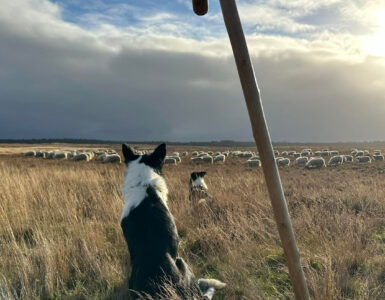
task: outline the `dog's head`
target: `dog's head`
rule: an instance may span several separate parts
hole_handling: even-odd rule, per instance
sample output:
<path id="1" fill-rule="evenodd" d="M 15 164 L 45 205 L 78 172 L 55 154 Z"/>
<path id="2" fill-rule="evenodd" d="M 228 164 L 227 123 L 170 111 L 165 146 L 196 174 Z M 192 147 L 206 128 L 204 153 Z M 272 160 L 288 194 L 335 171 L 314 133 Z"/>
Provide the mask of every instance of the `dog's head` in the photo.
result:
<path id="1" fill-rule="evenodd" d="M 204 176 L 208 173 L 204 171 L 200 172 L 192 172 L 190 176 L 190 180 L 189 183 L 191 188 L 194 187 L 202 187 L 206 189 L 207 189 L 207 187 L 204 181 Z"/>
<path id="2" fill-rule="evenodd" d="M 153 169 L 156 173 L 161 174 L 162 169 L 164 161 L 166 154 L 166 144 L 162 143 L 150 154 L 139 155 L 135 153 L 133 149 L 125 144 L 122 144 L 122 150 L 126 166 L 135 161 L 139 164 L 143 164 Z"/>

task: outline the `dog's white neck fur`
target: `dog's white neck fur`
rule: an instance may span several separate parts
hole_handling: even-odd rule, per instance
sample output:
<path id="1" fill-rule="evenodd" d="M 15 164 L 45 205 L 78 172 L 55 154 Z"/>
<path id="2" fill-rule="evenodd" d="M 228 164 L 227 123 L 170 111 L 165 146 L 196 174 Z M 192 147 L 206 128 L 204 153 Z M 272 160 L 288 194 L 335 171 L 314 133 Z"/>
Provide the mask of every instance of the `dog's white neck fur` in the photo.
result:
<path id="1" fill-rule="evenodd" d="M 194 180 L 192 180 L 192 187 L 201 187 L 207 190 L 207 186 L 203 178 L 204 177 L 198 177 Z"/>
<path id="2" fill-rule="evenodd" d="M 136 208 L 143 200 L 147 196 L 146 191 L 149 186 L 153 187 L 160 198 L 164 203 L 167 207 L 167 198 L 168 190 L 164 178 L 155 172 L 152 168 L 148 166 L 143 163 L 139 163 L 141 156 L 139 158 L 129 163 L 126 172 L 122 189 L 123 198 L 125 203 L 121 218 L 121 220 L 129 215 L 130 211 Z"/>

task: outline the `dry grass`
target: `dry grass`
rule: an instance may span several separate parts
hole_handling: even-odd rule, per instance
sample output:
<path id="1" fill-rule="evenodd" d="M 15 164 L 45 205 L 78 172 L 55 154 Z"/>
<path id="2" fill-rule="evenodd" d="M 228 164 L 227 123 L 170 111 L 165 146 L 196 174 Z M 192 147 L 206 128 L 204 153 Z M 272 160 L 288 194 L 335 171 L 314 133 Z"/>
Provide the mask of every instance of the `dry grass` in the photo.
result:
<path id="1" fill-rule="evenodd" d="M 119 223 L 123 203 L 120 193 L 124 166 L 120 165 L 63 161 L 52 161 L 16 156 L 0 156 L 0 298 L 39 299 L 109 299 L 124 298 L 128 289 L 125 284 L 129 268 L 129 258 Z M 169 197 L 170 208 L 175 217 L 181 238 L 180 253 L 190 264 L 198 277 L 214 277 L 228 283 L 228 289 L 217 294 L 217 299 L 292 299 L 293 295 L 261 169 L 249 169 L 237 159 L 230 159 L 223 165 L 197 166 L 187 163 L 177 166 L 166 166 L 164 172 L 170 192 Z M 370 165 L 352 165 L 309 171 L 292 166 L 280 170 L 304 269 L 313 299 L 385 299 L 385 163 L 377 162 Z M 190 172 L 202 169 L 209 171 L 206 181 L 217 206 L 212 211 L 192 209 L 188 202 L 188 179 Z"/>

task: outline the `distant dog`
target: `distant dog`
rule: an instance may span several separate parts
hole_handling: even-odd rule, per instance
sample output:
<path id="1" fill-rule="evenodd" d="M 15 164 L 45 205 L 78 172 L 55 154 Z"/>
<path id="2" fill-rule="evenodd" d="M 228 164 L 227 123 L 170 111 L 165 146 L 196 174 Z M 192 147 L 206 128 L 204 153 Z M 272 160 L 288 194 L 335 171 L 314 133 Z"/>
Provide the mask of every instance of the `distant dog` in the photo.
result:
<path id="1" fill-rule="evenodd" d="M 204 172 L 195 172 L 191 173 L 189 183 L 189 200 L 194 204 L 208 203 L 206 202 L 211 199 L 207 186 L 204 180 L 204 176 L 208 173 L 203 171 Z"/>
<path id="2" fill-rule="evenodd" d="M 138 298 L 149 295 L 155 298 L 161 294 L 165 283 L 170 283 L 182 299 L 194 299 L 198 296 L 202 299 L 212 299 L 215 289 L 222 288 L 226 285 L 219 281 L 211 279 L 202 279 L 196 280 L 191 270 L 181 257 L 177 257 L 179 238 L 174 219 L 167 206 L 167 196 L 168 192 L 166 184 L 161 172 L 166 154 L 166 145 L 162 144 L 157 147 L 152 154 L 137 155 L 131 148 L 123 144 L 122 149 L 125 162 L 127 166 L 122 189 L 125 203 L 121 218 L 121 225 L 130 254 L 132 270 L 129 282 L 129 288 L 133 291 L 132 298 Z"/>

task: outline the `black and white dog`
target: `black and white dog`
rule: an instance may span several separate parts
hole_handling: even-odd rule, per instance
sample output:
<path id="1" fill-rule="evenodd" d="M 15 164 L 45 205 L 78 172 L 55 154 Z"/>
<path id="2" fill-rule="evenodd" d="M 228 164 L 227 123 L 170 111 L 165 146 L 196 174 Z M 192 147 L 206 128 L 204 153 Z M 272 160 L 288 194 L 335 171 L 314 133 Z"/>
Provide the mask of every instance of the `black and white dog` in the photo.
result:
<path id="1" fill-rule="evenodd" d="M 177 257 L 179 238 L 174 219 L 167 206 L 167 196 L 168 192 L 166 184 L 161 172 L 166 154 L 166 144 L 160 144 L 151 155 L 138 155 L 129 147 L 123 144 L 122 151 L 127 168 L 122 189 L 125 203 L 121 218 L 121 225 L 130 254 L 132 270 L 129 282 L 129 288 L 134 291 L 133 298 L 149 295 L 156 298 L 161 294 L 165 283 L 170 283 L 182 299 L 191 299 L 198 295 L 203 299 L 212 299 L 215 289 L 222 288 L 226 285 L 219 281 L 211 279 L 202 279 L 196 280 L 191 270 L 182 258 Z"/>
<path id="2" fill-rule="evenodd" d="M 204 180 L 204 176 L 208 173 L 204 171 L 202 172 L 193 172 L 190 174 L 189 187 L 189 199 L 193 204 L 197 204 L 206 203 L 209 198 L 210 200 L 210 195 L 209 195 L 207 186 Z"/>

